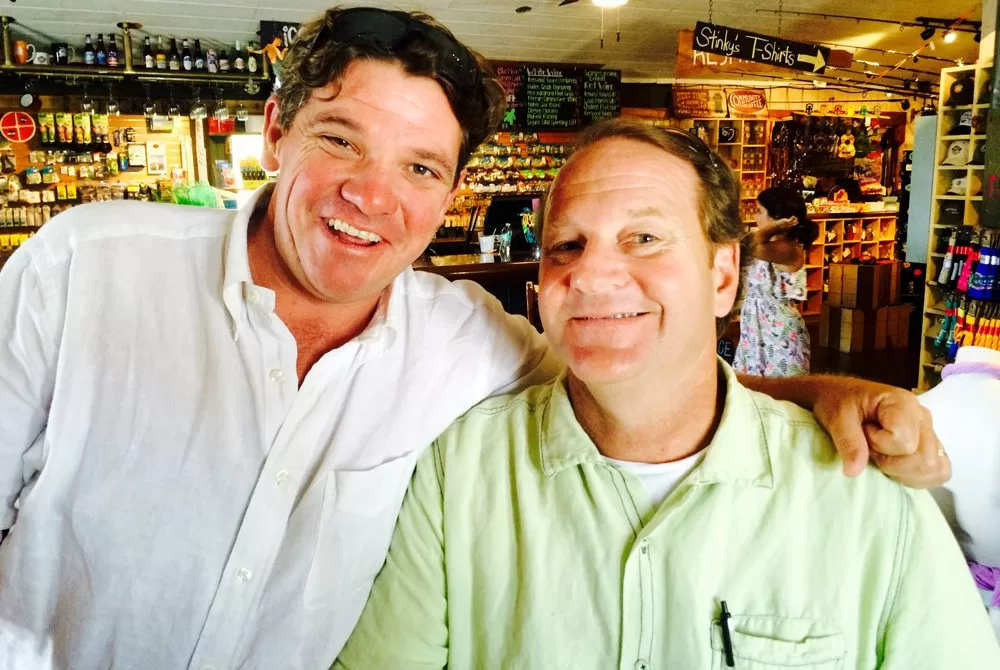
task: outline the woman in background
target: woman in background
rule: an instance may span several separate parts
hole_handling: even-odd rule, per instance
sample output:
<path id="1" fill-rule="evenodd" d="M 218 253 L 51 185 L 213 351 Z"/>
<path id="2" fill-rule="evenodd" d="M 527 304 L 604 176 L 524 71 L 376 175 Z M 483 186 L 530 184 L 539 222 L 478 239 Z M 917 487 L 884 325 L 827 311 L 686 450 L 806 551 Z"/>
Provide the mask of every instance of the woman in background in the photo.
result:
<path id="1" fill-rule="evenodd" d="M 806 251 L 818 235 L 818 226 L 808 219 L 804 201 L 795 189 L 776 187 L 762 191 L 757 198 L 759 208 L 755 218 L 758 227 L 751 233 L 753 237 L 752 251 L 754 259 L 748 270 L 745 295 L 741 313 L 741 335 L 734 362 L 734 369 L 745 374 L 774 377 L 808 374 L 810 363 L 810 339 L 804 320 L 792 301 L 803 301 L 807 297 L 805 263 Z"/>

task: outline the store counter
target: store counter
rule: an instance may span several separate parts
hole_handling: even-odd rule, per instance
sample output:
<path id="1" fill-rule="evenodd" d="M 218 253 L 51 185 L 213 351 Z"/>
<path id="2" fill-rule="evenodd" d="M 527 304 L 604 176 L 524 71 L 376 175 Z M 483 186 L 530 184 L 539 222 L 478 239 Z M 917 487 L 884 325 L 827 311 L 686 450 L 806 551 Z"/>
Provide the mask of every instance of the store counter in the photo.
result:
<path id="1" fill-rule="evenodd" d="M 429 255 L 422 256 L 413 265 L 415 270 L 434 273 L 452 280 L 471 280 L 481 285 L 498 299 L 509 313 L 527 315 L 526 282 L 538 282 L 538 260 L 533 259 L 530 253 L 521 253 L 513 252 L 510 262 L 500 262 L 496 256 L 488 254 L 468 254 L 441 256 Z"/>

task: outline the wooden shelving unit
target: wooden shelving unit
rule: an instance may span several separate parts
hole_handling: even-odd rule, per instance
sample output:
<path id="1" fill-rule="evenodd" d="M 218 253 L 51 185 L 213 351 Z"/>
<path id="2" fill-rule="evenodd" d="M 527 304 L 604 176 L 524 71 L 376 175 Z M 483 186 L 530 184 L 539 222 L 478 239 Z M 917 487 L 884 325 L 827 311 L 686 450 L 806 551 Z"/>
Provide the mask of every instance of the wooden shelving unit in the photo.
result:
<path id="1" fill-rule="evenodd" d="M 767 187 L 768 177 L 768 145 L 770 134 L 769 122 L 765 119 L 712 119 L 684 119 L 679 122 L 679 126 L 687 130 L 704 129 L 699 135 L 730 164 L 740 180 L 741 190 L 741 215 L 744 223 L 751 224 L 757 208 L 756 196 Z"/>
<path id="2" fill-rule="evenodd" d="M 845 262 L 857 259 L 895 260 L 897 225 L 897 214 L 888 212 L 868 212 L 852 214 L 814 214 L 809 217 L 818 224 L 819 236 L 808 252 L 806 262 L 808 297 L 802 308 L 803 315 L 819 315 L 828 286 L 829 267 L 832 263 Z"/>
<path id="3" fill-rule="evenodd" d="M 934 348 L 934 341 L 945 315 L 944 305 L 950 292 L 936 283 L 942 266 L 950 233 L 957 225 L 975 227 L 979 225 L 982 196 L 968 191 L 961 195 L 947 193 L 955 179 L 964 177 L 971 181 L 975 178 L 984 182 L 984 165 L 974 160 L 962 165 L 944 165 L 952 141 L 969 140 L 969 159 L 974 158 L 980 145 L 986 141 L 986 135 L 973 132 L 962 134 L 950 134 L 959 123 L 964 112 L 985 116 L 991 106 L 987 103 L 980 103 L 992 80 L 994 66 L 990 63 L 947 68 L 942 69 L 937 134 L 935 152 L 935 174 L 932 198 L 927 267 L 923 313 L 920 364 L 917 389 L 928 390 L 940 381 L 940 372 L 945 362 L 944 352 Z M 974 77 L 973 105 L 948 106 L 952 84 L 957 80 L 970 74 Z M 945 222 L 941 218 L 942 204 L 962 204 L 961 221 Z"/>

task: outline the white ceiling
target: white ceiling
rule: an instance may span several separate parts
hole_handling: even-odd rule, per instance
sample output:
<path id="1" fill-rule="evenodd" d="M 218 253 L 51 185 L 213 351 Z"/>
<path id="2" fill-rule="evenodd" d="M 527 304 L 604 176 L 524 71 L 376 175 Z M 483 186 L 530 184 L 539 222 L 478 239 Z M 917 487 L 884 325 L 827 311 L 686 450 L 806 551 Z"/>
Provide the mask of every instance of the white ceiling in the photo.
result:
<path id="1" fill-rule="evenodd" d="M 343 6 L 365 5 L 426 11 L 452 29 L 461 40 L 493 59 L 591 63 L 621 69 L 628 80 L 673 78 L 677 31 L 708 18 L 709 0 L 631 0 L 621 11 L 621 43 L 614 42 L 615 10 L 605 11 L 605 47 L 600 49 L 601 11 L 586 0 L 560 8 L 557 0 L 444 0 L 372 2 L 342 2 Z M 108 33 L 116 22 L 126 19 L 143 23 L 142 33 L 198 37 L 205 43 L 255 39 L 260 20 L 301 22 L 338 3 L 334 0 L 301 0 L 282 8 L 280 0 L 7 0 L 1 0 L 5 12 L 16 19 L 15 33 L 47 46 L 50 41 L 82 42 L 84 33 Z M 875 23 L 801 17 L 787 14 L 782 17 L 782 36 L 792 39 L 911 52 L 921 46 L 920 29 Z M 789 10 L 913 21 L 917 15 L 981 20 L 981 8 L 972 0 L 791 0 L 783 4 Z M 714 0 L 714 22 L 768 34 L 778 33 L 778 15 L 763 10 L 777 10 L 781 0 Z M 947 46 L 935 37 L 937 49 L 932 56 L 974 61 L 979 51 L 970 34 L 960 34 L 956 43 Z M 901 56 L 860 50 L 855 57 L 890 65 L 899 63 Z M 907 63 L 907 67 L 935 72 L 947 64 L 924 58 L 917 64 Z M 529 5 L 533 11 L 516 15 L 515 7 Z"/>

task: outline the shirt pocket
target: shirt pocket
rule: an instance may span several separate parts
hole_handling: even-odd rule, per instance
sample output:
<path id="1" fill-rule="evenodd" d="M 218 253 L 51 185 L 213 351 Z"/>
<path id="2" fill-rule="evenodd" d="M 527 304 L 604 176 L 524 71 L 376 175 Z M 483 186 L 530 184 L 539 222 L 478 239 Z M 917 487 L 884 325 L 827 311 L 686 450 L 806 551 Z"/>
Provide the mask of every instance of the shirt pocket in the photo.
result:
<path id="1" fill-rule="evenodd" d="M 734 615 L 729 620 L 733 653 L 737 670 L 763 670 L 783 668 L 795 668 L 799 670 L 843 670 L 846 652 L 844 634 L 829 622 L 807 619 L 760 615 Z M 714 622 L 711 631 L 713 670 L 727 670 L 720 622 Z"/>
<path id="2" fill-rule="evenodd" d="M 327 472 L 316 547 L 305 585 L 305 606 L 309 609 L 345 605 L 347 599 L 359 599 L 363 603 L 375 577 L 383 565 L 400 507 L 415 461 L 411 455 L 406 455 L 365 470 L 342 470 Z"/>

